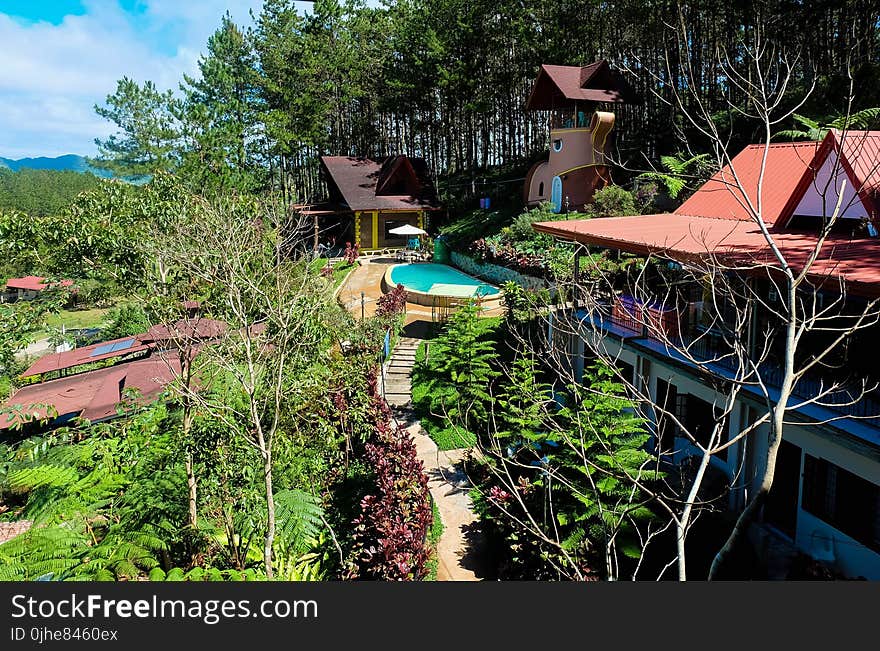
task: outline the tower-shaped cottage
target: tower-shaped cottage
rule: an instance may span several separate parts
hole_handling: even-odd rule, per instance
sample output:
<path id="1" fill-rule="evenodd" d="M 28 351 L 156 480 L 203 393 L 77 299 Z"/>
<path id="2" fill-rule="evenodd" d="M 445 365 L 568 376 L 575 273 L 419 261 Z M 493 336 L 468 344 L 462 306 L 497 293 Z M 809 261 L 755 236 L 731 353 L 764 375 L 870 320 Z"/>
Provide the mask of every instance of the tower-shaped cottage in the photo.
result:
<path id="1" fill-rule="evenodd" d="M 579 209 L 590 202 L 595 191 L 611 183 L 605 159 L 606 146 L 615 120 L 615 113 L 596 110 L 600 103 L 630 103 L 634 101 L 634 93 L 618 73 L 612 70 L 607 61 L 602 60 L 584 67 L 570 66 L 542 65 L 526 105 L 528 111 L 550 111 L 550 150 L 548 160 L 536 163 L 527 174 L 524 190 L 524 199 L 527 205 L 533 206 L 546 201 L 551 202 L 554 212 Z"/>

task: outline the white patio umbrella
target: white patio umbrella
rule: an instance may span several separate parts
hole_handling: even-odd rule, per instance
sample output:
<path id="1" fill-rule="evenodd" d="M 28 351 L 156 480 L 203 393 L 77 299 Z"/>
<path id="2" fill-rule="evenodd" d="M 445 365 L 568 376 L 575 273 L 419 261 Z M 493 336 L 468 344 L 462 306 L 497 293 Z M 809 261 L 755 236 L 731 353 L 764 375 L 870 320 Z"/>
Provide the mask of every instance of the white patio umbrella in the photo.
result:
<path id="1" fill-rule="evenodd" d="M 428 233 L 426 231 L 413 225 L 406 224 L 389 230 L 388 232 L 393 234 L 402 235 L 424 235 Z"/>

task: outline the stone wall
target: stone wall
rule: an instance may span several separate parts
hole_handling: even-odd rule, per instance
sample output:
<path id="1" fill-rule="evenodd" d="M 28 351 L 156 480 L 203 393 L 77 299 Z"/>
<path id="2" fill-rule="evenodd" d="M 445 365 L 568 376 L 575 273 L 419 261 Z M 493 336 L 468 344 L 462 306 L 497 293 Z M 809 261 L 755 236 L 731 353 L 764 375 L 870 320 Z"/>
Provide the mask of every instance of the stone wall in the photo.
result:
<path id="1" fill-rule="evenodd" d="M 477 262 L 468 256 L 452 250 L 451 259 L 454 266 L 473 276 L 478 277 L 499 287 L 508 281 L 512 281 L 527 289 L 542 289 L 550 285 L 542 279 L 533 276 L 525 275 L 502 266 L 484 262 Z"/>

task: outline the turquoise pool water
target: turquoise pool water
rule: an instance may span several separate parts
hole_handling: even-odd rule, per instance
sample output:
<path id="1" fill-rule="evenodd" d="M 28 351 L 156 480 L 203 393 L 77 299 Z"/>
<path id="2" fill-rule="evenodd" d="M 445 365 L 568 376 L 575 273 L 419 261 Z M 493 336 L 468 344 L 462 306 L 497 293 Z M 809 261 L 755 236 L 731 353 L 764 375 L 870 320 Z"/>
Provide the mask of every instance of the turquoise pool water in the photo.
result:
<path id="1" fill-rule="evenodd" d="M 475 294 L 481 296 L 498 293 L 499 289 L 447 265 L 434 263 L 417 263 L 415 264 L 404 264 L 396 266 L 391 270 L 391 280 L 394 285 L 401 284 L 406 288 L 421 292 L 428 293 L 434 284 L 447 284 L 467 286 L 475 288 Z"/>

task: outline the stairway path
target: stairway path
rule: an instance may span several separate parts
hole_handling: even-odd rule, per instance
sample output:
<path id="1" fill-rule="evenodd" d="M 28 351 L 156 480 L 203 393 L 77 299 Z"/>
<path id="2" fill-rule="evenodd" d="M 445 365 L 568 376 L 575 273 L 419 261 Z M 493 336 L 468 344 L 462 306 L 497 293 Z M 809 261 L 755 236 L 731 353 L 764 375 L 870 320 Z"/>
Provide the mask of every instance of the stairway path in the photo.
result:
<path id="1" fill-rule="evenodd" d="M 438 508 L 444 528 L 437 546 L 438 566 L 437 581 L 480 581 L 484 552 L 484 540 L 469 494 L 471 485 L 461 468 L 461 461 L 469 450 L 465 449 L 441 451 L 420 425 L 412 409 L 412 370 L 415 364 L 416 351 L 422 339 L 401 336 L 384 368 L 385 399 L 394 411 L 397 419 L 414 438 L 419 459 L 423 462 L 431 494 Z"/>

